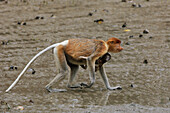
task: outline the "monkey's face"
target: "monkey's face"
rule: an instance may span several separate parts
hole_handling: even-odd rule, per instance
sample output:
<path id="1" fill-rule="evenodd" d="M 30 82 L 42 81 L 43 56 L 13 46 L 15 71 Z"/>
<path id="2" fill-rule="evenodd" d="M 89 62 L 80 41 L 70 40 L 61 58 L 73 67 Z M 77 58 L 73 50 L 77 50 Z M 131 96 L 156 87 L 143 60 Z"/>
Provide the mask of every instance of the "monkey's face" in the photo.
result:
<path id="1" fill-rule="evenodd" d="M 108 52 L 117 53 L 123 50 L 124 49 L 120 46 L 121 42 L 119 39 L 115 38 L 111 38 L 107 41 L 107 45 L 109 46 Z"/>

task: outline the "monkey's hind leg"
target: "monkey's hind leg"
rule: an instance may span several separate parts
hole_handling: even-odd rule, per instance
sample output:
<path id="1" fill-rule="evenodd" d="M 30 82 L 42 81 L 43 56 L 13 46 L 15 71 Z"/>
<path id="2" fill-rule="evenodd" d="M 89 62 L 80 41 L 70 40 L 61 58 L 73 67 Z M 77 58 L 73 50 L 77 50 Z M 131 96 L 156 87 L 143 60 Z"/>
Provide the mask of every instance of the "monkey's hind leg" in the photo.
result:
<path id="1" fill-rule="evenodd" d="M 54 58 L 56 63 L 57 69 L 59 66 L 59 72 L 53 80 L 48 84 L 46 86 L 47 91 L 52 92 L 59 92 L 68 91 L 65 89 L 53 89 L 51 88 L 54 83 L 56 82 L 57 84 L 64 79 L 66 75 L 67 75 L 69 70 L 68 69 L 66 59 L 64 52 L 64 47 L 61 45 L 60 45 L 55 48 L 54 49 Z"/>
<path id="2" fill-rule="evenodd" d="M 68 64 L 71 70 L 69 79 L 67 87 L 70 88 L 81 88 L 81 86 L 79 85 L 72 85 L 73 80 L 74 80 L 79 68 L 79 65 L 75 65 L 68 62 Z"/>

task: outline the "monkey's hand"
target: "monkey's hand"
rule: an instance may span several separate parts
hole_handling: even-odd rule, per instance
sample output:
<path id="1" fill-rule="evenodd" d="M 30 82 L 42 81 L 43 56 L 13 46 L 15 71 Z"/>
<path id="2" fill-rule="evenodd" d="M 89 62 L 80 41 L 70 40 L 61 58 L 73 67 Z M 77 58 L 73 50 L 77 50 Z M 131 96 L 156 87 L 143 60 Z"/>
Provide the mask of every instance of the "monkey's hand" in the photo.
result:
<path id="1" fill-rule="evenodd" d="M 83 88 L 81 84 L 77 84 L 79 85 L 75 85 L 71 86 L 69 85 L 66 87 L 71 88 L 78 88 L 82 89 Z"/>
<path id="2" fill-rule="evenodd" d="M 109 87 L 106 89 L 113 90 L 122 90 L 122 87 L 121 86 L 117 86 L 115 87 Z"/>
<path id="3" fill-rule="evenodd" d="M 80 84 L 72 86 L 69 85 L 66 87 L 71 88 L 80 88 L 81 89 L 86 88 L 90 88 L 92 86 L 85 84 L 87 83 L 80 83 Z"/>

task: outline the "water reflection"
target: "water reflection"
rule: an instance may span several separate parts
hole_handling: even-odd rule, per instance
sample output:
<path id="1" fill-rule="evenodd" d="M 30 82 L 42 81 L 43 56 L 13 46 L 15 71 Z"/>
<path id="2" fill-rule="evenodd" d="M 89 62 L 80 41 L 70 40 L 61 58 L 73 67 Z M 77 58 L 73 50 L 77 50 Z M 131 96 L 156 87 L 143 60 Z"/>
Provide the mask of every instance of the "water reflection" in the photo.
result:
<path id="1" fill-rule="evenodd" d="M 70 91 L 63 93 L 51 94 L 52 98 L 56 98 L 57 100 L 56 105 L 60 104 L 61 105 L 67 105 L 71 107 L 87 108 L 91 106 L 101 106 L 118 105 L 129 104 L 133 103 L 145 106 L 162 107 L 168 107 L 169 99 L 168 97 L 162 96 L 158 94 L 152 94 L 152 96 L 149 95 L 151 94 L 143 94 L 138 90 L 134 91 L 131 89 L 130 88 L 128 93 L 127 90 L 118 91 L 106 91 L 108 90 L 100 91 L 92 91 L 86 90 L 74 91 Z"/>

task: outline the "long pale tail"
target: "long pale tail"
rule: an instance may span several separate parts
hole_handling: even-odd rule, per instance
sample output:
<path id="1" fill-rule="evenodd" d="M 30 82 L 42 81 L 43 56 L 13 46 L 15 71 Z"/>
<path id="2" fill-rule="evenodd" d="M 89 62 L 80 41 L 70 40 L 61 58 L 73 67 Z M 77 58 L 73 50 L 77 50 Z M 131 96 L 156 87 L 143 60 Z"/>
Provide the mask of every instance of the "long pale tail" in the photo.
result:
<path id="1" fill-rule="evenodd" d="M 50 46 L 41 51 L 33 57 L 25 67 L 18 77 L 17 78 L 5 92 L 7 92 L 11 90 L 19 80 L 28 68 L 37 58 L 45 52 L 59 45 L 64 45 L 64 46 L 68 44 L 68 40 L 64 41 L 60 43 L 57 43 Z"/>

